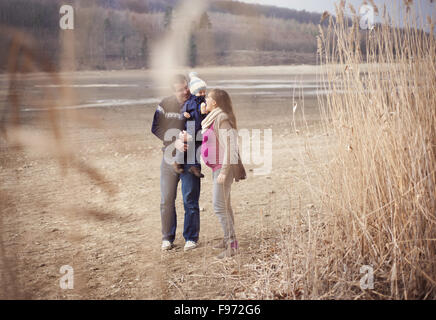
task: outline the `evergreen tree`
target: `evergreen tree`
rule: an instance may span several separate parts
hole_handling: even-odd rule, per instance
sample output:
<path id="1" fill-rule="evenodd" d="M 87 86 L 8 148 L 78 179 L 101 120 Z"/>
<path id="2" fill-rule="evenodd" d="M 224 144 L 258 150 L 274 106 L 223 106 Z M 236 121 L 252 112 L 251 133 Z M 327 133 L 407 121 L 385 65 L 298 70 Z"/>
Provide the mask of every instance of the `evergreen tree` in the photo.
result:
<path id="1" fill-rule="evenodd" d="M 211 29 L 212 25 L 209 17 L 206 11 L 201 15 L 200 19 L 199 28 L 202 29 Z"/>
<path id="2" fill-rule="evenodd" d="M 124 68 L 126 59 L 126 41 L 127 37 L 126 35 L 122 35 L 121 40 L 121 55 L 123 68 Z"/>
<path id="3" fill-rule="evenodd" d="M 141 47 L 141 56 L 143 64 L 143 65 L 146 69 L 148 66 L 149 53 L 148 44 L 148 39 L 146 34 L 144 34 Z"/>
<path id="4" fill-rule="evenodd" d="M 170 29 L 171 27 L 173 11 L 172 7 L 170 7 L 168 6 L 165 11 L 164 22 L 164 28 L 166 29 Z"/>
<path id="5" fill-rule="evenodd" d="M 107 45 L 106 47 L 107 41 L 107 35 L 110 34 L 111 30 L 111 25 L 109 17 L 106 17 L 106 19 L 104 21 L 103 41 L 103 49 L 104 65 L 106 69 L 106 61 Z"/>
<path id="6" fill-rule="evenodd" d="M 194 67 L 196 66 L 197 62 L 197 51 L 196 38 L 194 34 L 192 33 L 190 37 L 189 46 L 189 52 L 188 56 L 189 62 L 189 66 L 193 68 Z"/>

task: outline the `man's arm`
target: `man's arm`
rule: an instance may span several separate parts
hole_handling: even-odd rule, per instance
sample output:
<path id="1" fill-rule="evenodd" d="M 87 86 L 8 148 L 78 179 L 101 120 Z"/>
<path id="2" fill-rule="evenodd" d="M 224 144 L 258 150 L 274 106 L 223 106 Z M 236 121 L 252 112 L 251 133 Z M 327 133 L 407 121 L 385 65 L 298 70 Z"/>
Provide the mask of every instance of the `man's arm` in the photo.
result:
<path id="1" fill-rule="evenodd" d="M 163 142 L 166 129 L 163 125 L 163 121 L 165 118 L 165 110 L 159 105 L 156 110 L 153 119 L 151 130 L 152 133 L 161 140 L 162 140 Z"/>
<path id="2" fill-rule="evenodd" d="M 153 119 L 151 131 L 153 134 L 161 140 L 164 141 L 165 134 L 167 129 L 164 125 L 165 114 L 165 110 L 159 105 L 156 110 Z M 182 152 L 186 151 L 187 150 L 187 146 L 179 137 L 175 142 L 175 148 Z"/>

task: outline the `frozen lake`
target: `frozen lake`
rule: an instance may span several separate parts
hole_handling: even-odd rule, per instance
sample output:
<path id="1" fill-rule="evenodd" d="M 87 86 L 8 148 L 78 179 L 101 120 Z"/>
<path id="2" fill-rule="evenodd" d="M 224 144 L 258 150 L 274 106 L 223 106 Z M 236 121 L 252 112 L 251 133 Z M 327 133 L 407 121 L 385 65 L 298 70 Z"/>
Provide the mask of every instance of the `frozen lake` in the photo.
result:
<path id="1" fill-rule="evenodd" d="M 165 96 L 172 93 L 154 82 L 153 73 L 146 71 L 106 71 L 104 72 L 83 72 L 60 74 L 63 78 L 62 84 L 53 83 L 50 78 L 42 74 L 35 74 L 19 77 L 16 90 L 20 98 L 20 111 L 25 112 L 36 112 L 48 110 L 47 101 L 56 101 L 63 93 L 68 92 L 71 103 L 54 104 L 56 109 L 78 109 L 124 107 L 138 106 L 153 107 Z M 208 89 L 220 88 L 228 91 L 234 101 L 264 101 L 270 100 L 281 101 L 286 101 L 293 98 L 300 98 L 316 99 L 318 94 L 326 94 L 323 84 L 317 80 L 316 74 L 301 72 L 289 73 L 288 69 L 284 67 L 282 73 L 277 67 L 265 68 L 247 68 L 247 72 L 239 66 L 236 73 L 234 68 L 221 69 L 219 73 L 205 69 L 198 74 L 208 83 Z M 7 100 L 9 85 L 7 75 L 0 75 L 0 100 L 4 109 L 7 105 Z"/>

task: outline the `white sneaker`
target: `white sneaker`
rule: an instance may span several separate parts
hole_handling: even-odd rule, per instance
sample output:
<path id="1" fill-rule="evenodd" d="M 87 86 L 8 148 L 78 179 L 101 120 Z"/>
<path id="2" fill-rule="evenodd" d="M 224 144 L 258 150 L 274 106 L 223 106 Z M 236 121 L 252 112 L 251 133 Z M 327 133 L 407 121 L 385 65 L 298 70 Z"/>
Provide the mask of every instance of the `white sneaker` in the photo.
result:
<path id="1" fill-rule="evenodd" d="M 185 251 L 186 251 L 194 249 L 198 246 L 196 242 L 192 241 L 188 241 L 185 243 L 184 250 Z"/>
<path id="2" fill-rule="evenodd" d="M 169 250 L 173 248 L 173 243 L 167 240 L 164 240 L 162 243 L 162 250 Z"/>

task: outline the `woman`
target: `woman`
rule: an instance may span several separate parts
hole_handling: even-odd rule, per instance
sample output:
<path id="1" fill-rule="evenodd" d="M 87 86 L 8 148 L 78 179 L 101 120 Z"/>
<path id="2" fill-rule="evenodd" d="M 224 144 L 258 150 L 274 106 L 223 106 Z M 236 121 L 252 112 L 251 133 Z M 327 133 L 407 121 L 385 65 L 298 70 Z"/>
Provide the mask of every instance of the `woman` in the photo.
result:
<path id="1" fill-rule="evenodd" d="M 238 139 L 236 119 L 233 110 L 231 99 L 226 91 L 218 89 L 214 89 L 208 95 L 206 99 L 206 111 L 208 115 L 202 122 L 202 130 L 203 138 L 201 152 L 204 162 L 213 170 L 213 202 L 214 210 L 222 226 L 224 234 L 223 242 L 214 248 L 221 248 L 225 250 L 217 257 L 222 258 L 232 256 L 238 251 L 238 244 L 234 229 L 234 217 L 231 205 L 230 196 L 231 186 L 233 180 L 238 181 L 246 178 L 246 173 L 239 156 L 237 143 Z"/>

